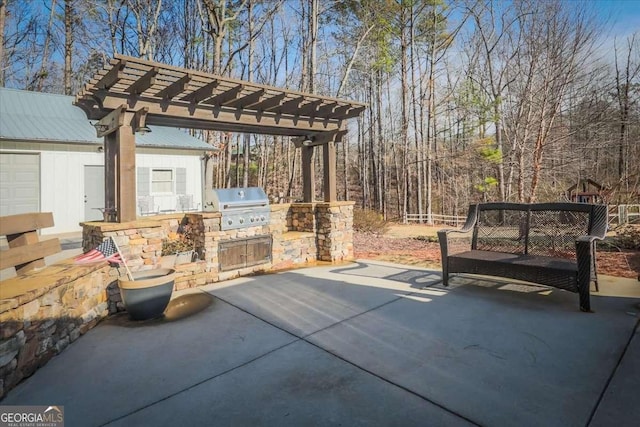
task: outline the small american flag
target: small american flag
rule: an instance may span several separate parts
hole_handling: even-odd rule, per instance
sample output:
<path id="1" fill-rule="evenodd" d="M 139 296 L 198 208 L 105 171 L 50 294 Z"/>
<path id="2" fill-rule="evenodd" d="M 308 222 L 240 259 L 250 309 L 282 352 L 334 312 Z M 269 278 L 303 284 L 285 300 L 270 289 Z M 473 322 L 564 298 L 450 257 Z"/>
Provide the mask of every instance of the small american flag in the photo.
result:
<path id="1" fill-rule="evenodd" d="M 74 259 L 74 263 L 89 263 L 102 261 L 106 261 L 119 264 L 124 263 L 117 248 L 111 237 L 109 238 L 105 240 L 96 248 L 84 254 L 80 255 Z"/>

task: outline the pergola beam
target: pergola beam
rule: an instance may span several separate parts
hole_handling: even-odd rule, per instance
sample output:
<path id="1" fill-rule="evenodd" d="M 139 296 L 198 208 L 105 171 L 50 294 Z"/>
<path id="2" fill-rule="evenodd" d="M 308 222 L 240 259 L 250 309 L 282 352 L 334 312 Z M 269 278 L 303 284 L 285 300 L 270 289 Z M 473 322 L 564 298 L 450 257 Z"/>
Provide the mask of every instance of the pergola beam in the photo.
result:
<path id="1" fill-rule="evenodd" d="M 258 104 L 262 101 L 266 89 L 261 89 L 257 91 L 245 96 L 238 98 L 233 101 L 228 102 L 226 105 L 230 107 L 243 109 L 247 108 L 251 108 Z"/>
<path id="2" fill-rule="evenodd" d="M 110 134 L 114 132 L 121 126 L 124 124 L 124 112 L 127 108 L 126 104 L 122 104 L 109 113 L 108 115 L 104 117 L 94 125 L 97 133 L 97 137 L 103 137 Z"/>
<path id="3" fill-rule="evenodd" d="M 185 74 L 185 75 L 157 93 L 156 96 L 166 101 L 171 100 L 188 89 L 192 76 L 189 74 Z"/>
<path id="4" fill-rule="evenodd" d="M 191 93 L 180 99 L 190 102 L 192 104 L 197 104 L 206 99 L 212 96 L 214 91 L 219 84 L 219 80 L 214 80 L 203 86 Z"/>
<path id="5" fill-rule="evenodd" d="M 135 132 L 151 125 L 297 137 L 293 140 L 302 151 L 303 193 L 305 202 L 312 202 L 315 194 L 314 153 L 316 145 L 323 145 L 324 185 L 324 201 L 336 201 L 336 143 L 341 141 L 346 132 L 344 120 L 357 116 L 366 108 L 365 104 L 242 81 L 199 71 L 186 69 L 116 54 L 116 58 L 105 65 L 76 97 L 75 104 L 82 108 L 90 119 L 99 120 L 97 127 L 100 135 L 105 136 L 105 207 L 111 213 L 115 212 L 119 223 L 136 219 L 135 156 Z"/>
<path id="6" fill-rule="evenodd" d="M 333 113 L 336 116 L 343 116 L 348 110 L 352 108 L 352 106 L 350 105 L 343 105 L 334 108 Z"/>
<path id="7" fill-rule="evenodd" d="M 238 85 L 218 94 L 210 99 L 202 103 L 207 105 L 211 105 L 219 107 L 221 106 L 225 106 L 229 103 L 237 99 L 237 98 L 244 87 L 242 85 Z"/>
<path id="8" fill-rule="evenodd" d="M 117 81 L 125 76 L 123 71 L 127 64 L 127 60 L 119 60 L 95 85 L 98 89 L 108 89 L 112 87 Z"/>
<path id="9" fill-rule="evenodd" d="M 300 103 L 304 100 L 304 96 L 299 96 L 295 98 L 284 102 L 278 107 L 272 110 L 277 113 L 291 114 L 295 114 L 299 107 Z"/>
<path id="10" fill-rule="evenodd" d="M 253 106 L 254 110 L 261 112 L 268 111 L 275 108 L 279 107 L 286 96 L 286 93 L 280 93 L 264 100 L 258 104 Z"/>
<path id="11" fill-rule="evenodd" d="M 299 108 L 297 112 L 296 111 L 296 115 L 303 116 L 315 117 L 317 109 L 317 108 L 322 102 L 322 100 L 314 100 Z"/>
<path id="12" fill-rule="evenodd" d="M 337 115 L 336 118 L 342 120 L 356 117 L 360 115 L 366 108 L 366 106 L 360 106 L 349 109 L 346 113 L 345 113 L 341 115 Z"/>
<path id="13" fill-rule="evenodd" d="M 153 123 L 160 125 L 164 116 L 175 124 L 180 123 L 180 127 L 188 128 L 193 127 L 190 122 L 198 122 L 207 126 L 198 128 L 215 130 L 222 124 L 228 129 L 233 131 L 235 127 L 242 128 L 252 126 L 256 132 L 259 128 L 261 133 L 285 135 L 298 135 L 307 133 L 333 131 L 339 128 L 341 122 L 335 121 L 327 122 L 323 120 L 299 120 L 296 116 L 270 113 L 260 113 L 256 111 L 244 111 L 240 118 L 236 118 L 236 109 L 222 107 L 218 112 L 214 106 L 201 104 L 194 108 L 185 103 L 170 103 L 163 105 L 159 102 L 152 99 L 138 97 L 131 99 L 125 94 L 114 94 L 101 97 L 101 103 L 104 109 L 114 109 L 127 102 L 128 109 L 135 111 L 145 107 L 149 109 L 149 123 L 152 123 L 150 117 L 155 117 Z"/>
<path id="14" fill-rule="evenodd" d="M 149 70 L 141 77 L 128 87 L 125 91 L 126 92 L 132 95 L 138 95 L 142 93 L 148 89 L 155 84 L 156 76 L 159 70 L 158 67 L 154 67 Z"/>
<path id="15" fill-rule="evenodd" d="M 334 110 L 338 104 L 336 103 L 338 102 L 333 102 L 328 104 L 320 106 L 317 110 L 317 114 L 320 116 L 333 113 Z"/>

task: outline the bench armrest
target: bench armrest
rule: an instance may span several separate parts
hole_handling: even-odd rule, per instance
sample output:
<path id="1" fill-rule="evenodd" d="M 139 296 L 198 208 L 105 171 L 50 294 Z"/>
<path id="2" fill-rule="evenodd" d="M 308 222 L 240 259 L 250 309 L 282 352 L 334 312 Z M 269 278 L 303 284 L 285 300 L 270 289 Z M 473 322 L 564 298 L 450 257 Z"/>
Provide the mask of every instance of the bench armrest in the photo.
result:
<path id="1" fill-rule="evenodd" d="M 443 229 L 438 231 L 437 233 L 441 251 L 442 262 L 445 263 L 448 255 L 448 234 L 453 233 L 467 233 L 473 230 L 474 227 L 477 220 L 478 210 L 478 205 L 471 205 L 464 226 L 460 229 Z"/>
<path id="2" fill-rule="evenodd" d="M 594 242 L 597 240 L 604 240 L 604 236 L 589 235 L 587 236 L 581 236 L 576 239 L 576 245 L 581 244 L 589 244 Z"/>
<path id="3" fill-rule="evenodd" d="M 604 237 L 599 235 L 590 235 L 586 236 L 581 236 L 576 239 L 576 257 L 578 272 L 578 283 L 587 284 L 583 286 L 588 286 L 591 280 L 596 280 L 596 290 L 597 288 L 596 253 L 595 241 L 604 239 Z"/>
<path id="4" fill-rule="evenodd" d="M 603 240 L 606 236 L 608 225 L 608 216 L 607 207 L 604 205 L 595 205 L 591 213 L 589 235 L 583 236 L 579 236 L 576 240 L 576 249 L 577 259 L 579 266 L 582 258 L 586 263 L 588 259 L 592 264 L 595 257 L 595 240 Z"/>

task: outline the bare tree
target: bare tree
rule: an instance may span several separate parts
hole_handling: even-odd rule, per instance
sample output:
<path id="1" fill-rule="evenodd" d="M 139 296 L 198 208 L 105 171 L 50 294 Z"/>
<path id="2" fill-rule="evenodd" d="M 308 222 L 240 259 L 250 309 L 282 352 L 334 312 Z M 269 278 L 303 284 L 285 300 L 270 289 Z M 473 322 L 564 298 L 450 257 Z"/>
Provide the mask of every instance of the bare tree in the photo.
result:
<path id="1" fill-rule="evenodd" d="M 618 178 L 621 183 L 626 186 L 626 190 L 628 191 L 629 158 L 628 154 L 629 148 L 629 125 L 630 111 L 632 103 L 632 84 L 640 77 L 640 45 L 638 42 L 638 33 L 633 33 L 627 40 L 625 56 L 622 63 L 620 62 L 617 42 L 614 46 L 615 58 L 615 94 L 617 101 L 620 116 L 618 140 Z"/>
<path id="2" fill-rule="evenodd" d="M 7 12 L 7 0 L 0 0 L 0 87 L 4 87 L 5 83 L 5 77 L 4 79 L 5 71 L 5 31 Z"/>
<path id="3" fill-rule="evenodd" d="M 468 9 L 475 22 L 474 42 L 481 53 L 478 57 L 480 70 L 478 81 L 485 89 L 492 100 L 493 106 L 493 121 L 495 129 L 495 143 L 497 150 L 504 154 L 503 138 L 503 130 L 502 105 L 504 92 L 515 77 L 510 80 L 507 73 L 509 64 L 518 53 L 521 43 L 522 31 L 516 26 L 519 21 L 510 5 L 492 0 L 482 3 L 478 2 Z M 507 189 L 505 185 L 504 162 L 498 162 L 498 178 L 501 200 L 507 200 Z"/>

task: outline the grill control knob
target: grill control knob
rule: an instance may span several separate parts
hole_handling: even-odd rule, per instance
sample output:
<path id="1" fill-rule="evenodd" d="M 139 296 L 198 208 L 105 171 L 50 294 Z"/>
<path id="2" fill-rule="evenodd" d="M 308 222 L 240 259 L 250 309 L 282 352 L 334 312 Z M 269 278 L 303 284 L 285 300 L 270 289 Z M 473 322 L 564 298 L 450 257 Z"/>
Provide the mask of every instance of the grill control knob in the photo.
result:
<path id="1" fill-rule="evenodd" d="M 233 224 L 233 220 L 231 219 L 229 219 L 228 222 L 229 225 L 232 225 Z"/>
<path id="2" fill-rule="evenodd" d="M 260 219 L 261 221 L 265 221 L 265 217 L 263 216 L 261 216 Z"/>
<path id="3" fill-rule="evenodd" d="M 240 224 L 243 224 L 244 222 L 244 218 L 240 218 L 239 220 Z"/>
<path id="4" fill-rule="evenodd" d="M 254 221 L 255 223 L 255 217 L 251 217 L 250 221 L 253 223 Z"/>

